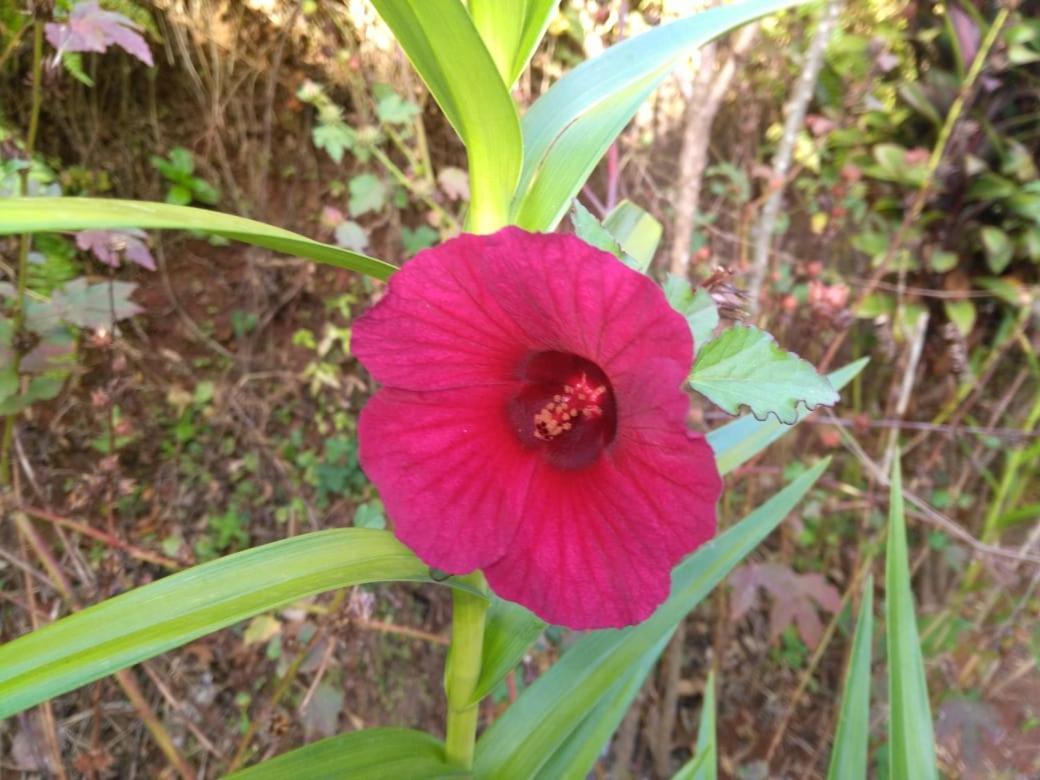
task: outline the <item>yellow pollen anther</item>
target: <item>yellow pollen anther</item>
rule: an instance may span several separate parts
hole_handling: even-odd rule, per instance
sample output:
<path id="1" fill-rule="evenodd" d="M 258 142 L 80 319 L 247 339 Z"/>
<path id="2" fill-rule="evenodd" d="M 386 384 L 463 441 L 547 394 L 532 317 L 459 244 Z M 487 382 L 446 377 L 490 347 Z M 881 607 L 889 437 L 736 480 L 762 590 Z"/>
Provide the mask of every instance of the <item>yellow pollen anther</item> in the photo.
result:
<path id="1" fill-rule="evenodd" d="M 555 394 L 534 416 L 534 436 L 542 441 L 550 441 L 565 432 L 573 429 L 575 420 L 579 417 L 592 420 L 602 417 L 604 413 L 603 401 L 608 389 L 604 385 L 590 386 L 586 375 L 582 374 L 576 383 L 563 385 L 563 393 Z"/>

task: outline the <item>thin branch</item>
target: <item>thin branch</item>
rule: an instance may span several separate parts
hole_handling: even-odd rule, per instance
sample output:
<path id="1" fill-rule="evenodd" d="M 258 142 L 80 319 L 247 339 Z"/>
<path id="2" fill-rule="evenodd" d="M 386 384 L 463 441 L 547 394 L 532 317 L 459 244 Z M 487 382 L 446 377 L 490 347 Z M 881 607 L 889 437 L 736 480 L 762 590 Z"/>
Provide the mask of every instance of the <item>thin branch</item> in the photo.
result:
<path id="1" fill-rule="evenodd" d="M 823 63 L 825 51 L 838 22 L 844 0 L 828 0 L 807 54 L 803 71 L 797 83 L 787 106 L 783 134 L 775 155 L 769 183 L 771 189 L 758 225 L 755 240 L 751 274 L 748 285 L 749 301 L 748 306 L 753 317 L 758 312 L 763 284 L 769 269 L 770 247 L 783 202 L 784 186 L 792 161 L 797 136 L 804 124 L 805 118 Z"/>

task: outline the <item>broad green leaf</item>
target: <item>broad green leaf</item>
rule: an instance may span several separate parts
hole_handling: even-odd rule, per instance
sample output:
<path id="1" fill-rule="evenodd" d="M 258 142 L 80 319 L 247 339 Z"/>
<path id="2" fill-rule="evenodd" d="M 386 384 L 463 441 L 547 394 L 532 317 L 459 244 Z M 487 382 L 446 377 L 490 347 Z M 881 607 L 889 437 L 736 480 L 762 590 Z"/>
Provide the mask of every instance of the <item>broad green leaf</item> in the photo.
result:
<path id="1" fill-rule="evenodd" d="M 546 627 L 545 622 L 520 605 L 495 597 L 487 614 L 480 675 L 472 701 L 478 701 L 486 696 L 518 664 L 520 659 Z"/>
<path id="2" fill-rule="evenodd" d="M 387 187 L 378 177 L 369 173 L 364 173 L 352 178 L 348 184 L 350 194 L 348 207 L 351 216 L 355 218 L 367 213 L 381 211 L 386 203 L 387 195 Z"/>
<path id="3" fill-rule="evenodd" d="M 699 353 L 714 336 L 714 331 L 719 322 L 718 309 L 710 293 L 702 288 L 692 288 L 688 280 L 678 275 L 670 274 L 665 282 L 664 291 L 671 306 L 686 318 L 693 336 L 695 353 Z"/>
<path id="4" fill-rule="evenodd" d="M 663 228 L 658 220 L 642 208 L 627 200 L 622 200 L 604 219 L 602 225 L 617 241 L 626 254 L 635 260 L 639 270 L 644 271 L 650 266 L 662 236 Z"/>
<path id="5" fill-rule="evenodd" d="M 387 531 L 351 528 L 310 533 L 231 555 L 158 580 L 69 616 L 0 647 L 0 719 L 214 631 L 313 594 L 361 583 L 383 581 L 430 582 L 428 567 Z"/>
<path id="6" fill-rule="evenodd" d="M 863 587 L 863 596 L 853 638 L 853 644 L 845 679 L 837 728 L 828 774 L 828 780 L 863 780 L 867 777 L 868 743 L 870 732 L 870 716 L 869 705 L 871 681 L 871 661 L 873 630 L 873 576 L 868 576 Z"/>
<path id="7" fill-rule="evenodd" d="M 696 552 L 673 571 L 671 596 L 647 621 L 627 629 L 590 632 L 577 641 L 565 655 L 518 698 L 516 702 L 479 739 L 474 774 L 479 777 L 536 777 L 561 748 L 575 754 L 580 746 L 566 744 L 592 710 L 632 675 L 641 681 L 666 644 L 676 626 L 733 568 L 779 524 L 819 477 L 828 464 L 827 459 L 812 467 L 738 524 Z M 599 742 L 596 750 L 583 753 L 594 758 L 603 744 Z M 592 730 L 597 740 L 603 736 L 600 730 Z M 587 768 L 571 776 L 583 776 Z"/>
<path id="8" fill-rule="evenodd" d="M 470 13 L 483 40 L 493 58 L 504 83 L 509 86 L 513 85 L 522 73 L 544 34 L 559 0 L 469 0 Z"/>
<path id="9" fill-rule="evenodd" d="M 45 231 L 66 232 L 93 229 L 139 228 L 197 230 L 365 274 L 380 279 L 387 279 L 397 268 L 386 262 L 315 241 L 298 234 L 260 222 L 209 210 L 145 201 L 67 197 L 43 198 L 16 198 L 0 198 L 0 235 Z"/>
<path id="10" fill-rule="evenodd" d="M 943 304 L 946 315 L 954 325 L 961 336 L 965 338 L 969 336 L 974 327 L 977 314 L 974 302 L 968 299 L 960 300 L 945 300 Z"/>
<path id="11" fill-rule="evenodd" d="M 1002 229 L 992 226 L 984 226 L 981 231 L 981 238 L 986 255 L 987 265 L 994 274 L 1000 274 L 1007 268 L 1013 257 L 1014 247 L 1008 235 Z"/>
<path id="12" fill-rule="evenodd" d="M 469 165 L 471 202 L 467 227 L 475 232 L 489 232 L 507 224 L 510 199 L 519 175 L 523 150 L 519 122 L 513 101 L 462 0 L 372 0 L 374 6 L 391 29 L 410 60 L 466 146 Z"/>
<path id="13" fill-rule="evenodd" d="M 563 76 L 554 86 L 534 103 L 523 119 L 524 156 L 523 167 L 512 210 L 515 223 L 530 230 L 548 230 L 554 228 L 593 168 L 642 103 L 681 59 L 725 32 L 767 14 L 801 4 L 805 0 L 738 0 L 661 26 L 617 44 L 598 57 L 586 61 Z"/>
<path id="14" fill-rule="evenodd" d="M 798 420 L 798 408 L 801 403 L 811 410 L 823 405 L 834 405 L 840 398 L 826 378 L 820 375 L 810 363 L 780 348 L 769 333 L 749 326 L 734 325 L 699 350 L 689 380 L 689 385 L 731 414 L 736 414 L 742 406 L 748 406 L 756 417 L 764 419 L 771 413 L 787 425 Z"/>
<path id="15" fill-rule="evenodd" d="M 721 473 L 725 475 L 749 460 L 792 429 L 790 425 L 781 423 L 774 418 L 759 420 L 752 415 L 746 415 L 709 432 L 707 438 L 715 453 L 718 467 Z M 869 362 L 869 358 L 862 358 L 829 374 L 827 378 L 836 390 L 840 390 L 855 378 Z M 797 422 L 807 417 L 809 413 L 800 409 Z"/>
<path id="16" fill-rule="evenodd" d="M 924 666 L 911 589 L 900 466 L 898 457 L 892 467 L 889 520 L 886 557 L 886 610 L 887 660 L 889 676 L 889 746 L 890 773 L 893 780 L 938 780 L 933 728 Z"/>
<path id="17" fill-rule="evenodd" d="M 227 780 L 285 780 L 292 777 L 301 780 L 386 780 L 391 777 L 413 780 L 467 776 L 469 772 L 446 763 L 442 742 L 425 732 L 396 728 L 379 728 L 348 733 L 318 741 L 230 775 Z"/>
<path id="18" fill-rule="evenodd" d="M 705 686 L 701 715 L 694 757 L 674 776 L 673 780 L 715 780 L 717 776 L 716 709 L 715 702 L 715 677 L 713 669 L 709 674 Z"/>

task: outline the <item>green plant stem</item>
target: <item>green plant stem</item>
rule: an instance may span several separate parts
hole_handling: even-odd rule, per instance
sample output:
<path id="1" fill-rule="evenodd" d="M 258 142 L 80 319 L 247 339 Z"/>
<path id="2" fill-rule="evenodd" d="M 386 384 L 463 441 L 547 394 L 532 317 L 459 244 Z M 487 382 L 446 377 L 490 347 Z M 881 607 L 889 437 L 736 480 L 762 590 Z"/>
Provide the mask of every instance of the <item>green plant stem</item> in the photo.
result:
<path id="1" fill-rule="evenodd" d="M 43 21 L 36 18 L 33 23 L 33 51 L 30 119 L 25 148 L 28 165 L 21 173 L 20 189 L 22 196 L 27 196 L 42 99 L 42 61 Z M 18 260 L 17 291 L 14 301 L 13 330 L 15 341 L 13 352 L 12 365 L 14 376 L 19 376 L 21 357 L 18 341 L 24 326 L 25 315 L 23 302 L 26 292 L 28 257 L 31 244 L 31 233 L 24 233 L 21 237 Z M 5 416 L 2 438 L 0 442 L 0 485 L 10 485 L 10 456 L 13 439 L 14 425 L 17 413 Z"/>
<path id="2" fill-rule="evenodd" d="M 455 588 L 453 592 L 453 617 L 452 642 L 446 666 L 445 683 L 448 705 L 445 749 L 447 761 L 469 769 L 473 764 L 480 701 L 472 701 L 480 676 L 486 614 L 489 605 L 488 598 Z M 487 588 L 483 575 L 478 571 L 458 579 L 486 594 Z"/>
<path id="3" fill-rule="evenodd" d="M 436 213 L 450 226 L 455 229 L 459 229 L 458 221 L 439 204 L 428 195 L 422 192 L 410 178 L 381 150 L 375 146 L 371 146 L 370 149 L 373 155 L 400 184 L 414 196 L 420 199 L 432 210 Z"/>

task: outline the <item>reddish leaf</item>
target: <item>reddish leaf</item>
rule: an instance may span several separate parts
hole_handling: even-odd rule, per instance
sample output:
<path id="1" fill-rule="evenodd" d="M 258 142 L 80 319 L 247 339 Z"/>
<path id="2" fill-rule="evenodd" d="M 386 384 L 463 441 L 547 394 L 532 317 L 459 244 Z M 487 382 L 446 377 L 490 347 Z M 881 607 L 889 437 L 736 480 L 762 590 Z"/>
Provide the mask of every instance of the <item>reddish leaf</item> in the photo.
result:
<path id="1" fill-rule="evenodd" d="M 101 9 L 97 0 L 88 0 L 75 5 L 64 23 L 48 23 L 45 27 L 47 39 L 60 54 L 66 52 L 105 52 L 110 45 L 116 45 L 149 66 L 154 66 L 153 58 L 147 43 L 139 32 L 141 27 L 122 14 Z"/>
<path id="2" fill-rule="evenodd" d="M 822 625 L 818 614 L 820 610 L 831 613 L 837 612 L 841 604 L 841 597 L 837 590 L 819 573 L 798 574 L 783 563 L 746 564 L 734 570 L 729 579 L 732 590 L 730 618 L 736 620 L 744 616 L 754 603 L 759 590 L 767 592 L 772 598 L 770 618 L 770 635 L 773 642 L 789 625 L 795 625 L 801 638 L 810 649 L 816 648 L 822 634 Z"/>
<path id="3" fill-rule="evenodd" d="M 149 270 L 156 270 L 155 260 L 145 242 L 146 234 L 141 230 L 131 229 L 122 231 L 104 230 L 87 230 L 76 233 L 76 244 L 80 250 L 89 251 L 101 262 L 114 268 L 119 267 L 119 258 L 120 252 L 128 260 Z"/>

